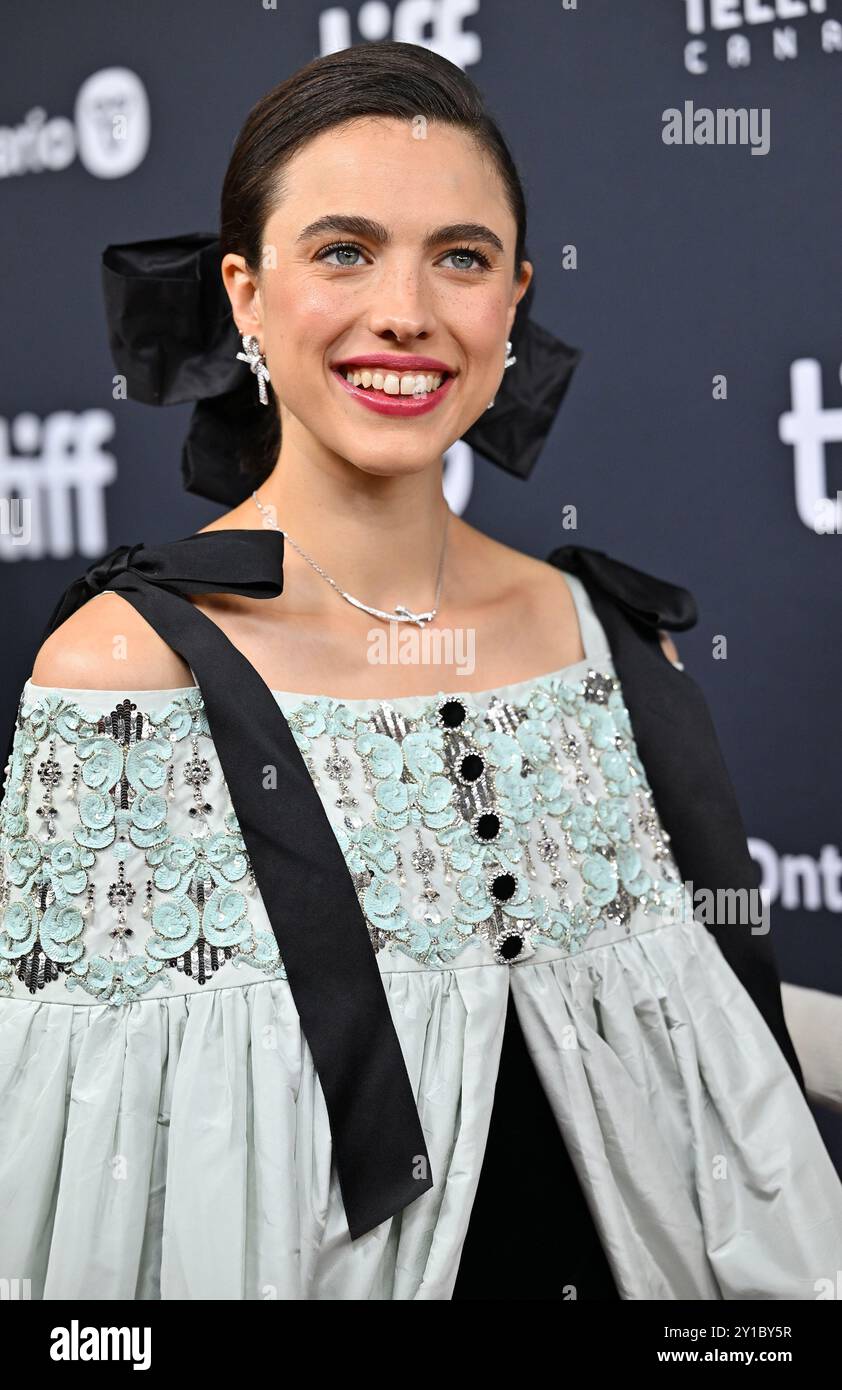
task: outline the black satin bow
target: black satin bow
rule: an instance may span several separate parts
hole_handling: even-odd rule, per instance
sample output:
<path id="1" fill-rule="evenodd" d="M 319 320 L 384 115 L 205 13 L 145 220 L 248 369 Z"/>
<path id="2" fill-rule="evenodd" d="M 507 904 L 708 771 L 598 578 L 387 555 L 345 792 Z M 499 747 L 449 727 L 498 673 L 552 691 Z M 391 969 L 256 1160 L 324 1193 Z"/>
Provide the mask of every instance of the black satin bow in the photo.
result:
<path id="1" fill-rule="evenodd" d="M 283 560 L 284 538 L 281 532 L 256 530 L 196 533 L 178 541 L 149 546 L 142 542 L 116 547 L 70 584 L 57 603 L 45 630 L 42 641 L 90 598 L 110 588 L 124 588 L 118 582 L 121 576 L 129 575 L 165 590 L 186 595 L 193 593 L 236 592 L 255 598 L 277 597 L 283 590 Z M 221 548 L 219 538 L 226 536 L 226 544 Z"/>
<path id="2" fill-rule="evenodd" d="M 275 697 L 259 674 L 212 620 L 186 599 L 190 593 L 226 592 L 261 599 L 282 593 L 284 539 L 280 531 L 243 529 L 198 533 L 167 544 L 119 546 L 70 585 L 54 609 L 45 638 L 93 595 L 109 589 L 121 594 L 192 669 L 201 691 L 212 737 L 325 1098 L 339 1183 L 351 1237 L 358 1238 L 434 1186 L 429 1158 L 408 1075 L 362 910 L 341 849 L 298 747 Z M 276 792 L 266 791 L 265 774 L 268 766 L 277 769 Z"/>
<path id="3" fill-rule="evenodd" d="M 658 578 L 610 557 L 603 551 L 587 547 L 567 545 L 557 548 L 548 561 L 575 574 L 590 585 L 597 585 L 612 597 L 628 615 L 646 626 L 681 631 L 694 626 L 699 618 L 695 598 L 689 590 Z"/>
<path id="4" fill-rule="evenodd" d="M 697 623 L 697 605 L 690 591 L 636 569 L 589 547 L 564 545 L 548 556 L 548 562 L 577 575 L 583 581 L 606 635 L 642 763 L 661 822 L 670 835 L 671 848 L 683 880 L 692 883 L 694 893 L 708 889 L 719 903 L 718 890 L 758 890 L 760 870 L 749 853 L 744 823 L 704 694 L 694 680 L 665 657 L 657 629 L 686 630 Z M 727 961 L 757 1006 L 806 1096 L 802 1072 L 784 1018 L 778 969 L 770 933 L 753 932 L 750 922 L 732 924 L 706 923 Z"/>

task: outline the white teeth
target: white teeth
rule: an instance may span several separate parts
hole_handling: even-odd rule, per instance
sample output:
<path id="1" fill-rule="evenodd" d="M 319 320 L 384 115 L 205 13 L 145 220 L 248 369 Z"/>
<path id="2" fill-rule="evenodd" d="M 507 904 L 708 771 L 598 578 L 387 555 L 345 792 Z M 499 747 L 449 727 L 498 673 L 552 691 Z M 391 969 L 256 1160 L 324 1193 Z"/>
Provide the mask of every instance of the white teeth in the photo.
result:
<path id="1" fill-rule="evenodd" d="M 382 372 L 377 370 L 348 368 L 343 370 L 347 380 L 353 385 L 375 390 L 381 390 L 390 395 L 400 395 L 404 396 L 423 395 L 440 387 L 444 375 L 435 373 L 410 373 Z"/>

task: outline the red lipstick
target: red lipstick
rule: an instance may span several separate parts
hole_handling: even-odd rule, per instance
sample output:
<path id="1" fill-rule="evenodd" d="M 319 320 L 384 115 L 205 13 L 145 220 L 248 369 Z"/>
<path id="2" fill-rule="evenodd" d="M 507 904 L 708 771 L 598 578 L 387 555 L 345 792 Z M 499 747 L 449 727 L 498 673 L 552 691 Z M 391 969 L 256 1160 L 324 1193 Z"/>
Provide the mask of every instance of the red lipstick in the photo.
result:
<path id="1" fill-rule="evenodd" d="M 372 411 L 389 416 L 416 417 L 435 409 L 444 399 L 453 385 L 454 375 L 448 374 L 436 390 L 410 395 L 392 395 L 380 390 L 355 386 L 346 379 L 341 368 L 367 368 L 382 371 L 418 371 L 430 373 L 451 372 L 447 366 L 436 359 L 426 357 L 380 353 L 375 353 L 347 359 L 331 366 L 332 375 L 350 396 Z"/>

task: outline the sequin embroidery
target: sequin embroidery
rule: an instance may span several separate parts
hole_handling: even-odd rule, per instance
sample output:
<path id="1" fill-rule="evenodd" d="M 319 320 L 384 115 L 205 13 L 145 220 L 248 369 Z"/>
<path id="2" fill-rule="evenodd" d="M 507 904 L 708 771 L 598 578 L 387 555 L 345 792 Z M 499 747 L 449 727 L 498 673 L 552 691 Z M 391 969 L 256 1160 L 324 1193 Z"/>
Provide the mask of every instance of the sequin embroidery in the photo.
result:
<path id="1" fill-rule="evenodd" d="M 523 703 L 508 703 L 496 696 L 484 710 L 468 694 L 431 697 L 413 717 L 384 701 L 362 715 L 340 700 L 306 699 L 286 716 L 312 777 L 332 815 L 332 823 L 351 872 L 375 950 L 394 948 L 431 967 L 452 963 L 469 940 L 479 936 L 491 946 L 498 962 L 510 964 L 529 958 L 539 938 L 577 952 L 592 933 L 612 923 L 628 930 L 636 909 L 656 916 L 676 912 L 682 886 L 638 755 L 618 679 L 591 667 L 577 684 L 558 676 L 535 678 Z M 366 805 L 354 783 L 354 768 L 362 768 Z M 646 860 L 637 834 L 647 840 Z M 566 892 L 574 878 L 580 890 Z"/>
<path id="2" fill-rule="evenodd" d="M 682 886 L 639 759 L 618 679 L 591 666 L 578 682 L 556 676 L 535 678 L 515 703 L 493 695 L 487 707 L 467 694 L 422 699 L 411 716 L 398 702 L 360 702 L 362 709 L 329 697 L 300 697 L 285 715 L 338 839 L 376 952 L 390 950 L 429 968 L 446 967 L 473 941 L 483 941 L 501 966 L 528 960 L 540 941 L 573 953 L 608 925 L 629 932 L 637 912 L 656 918 L 675 911 Z M 212 743 L 200 691 L 175 697 L 157 712 L 126 697 L 97 718 L 59 691 L 21 702 L 0 817 L 0 993 L 10 993 L 14 975 L 32 993 L 63 976 L 67 986 L 114 1005 L 141 998 L 157 983 L 167 990 L 177 972 L 204 986 L 228 963 L 247 963 L 267 978 L 286 977 Z"/>

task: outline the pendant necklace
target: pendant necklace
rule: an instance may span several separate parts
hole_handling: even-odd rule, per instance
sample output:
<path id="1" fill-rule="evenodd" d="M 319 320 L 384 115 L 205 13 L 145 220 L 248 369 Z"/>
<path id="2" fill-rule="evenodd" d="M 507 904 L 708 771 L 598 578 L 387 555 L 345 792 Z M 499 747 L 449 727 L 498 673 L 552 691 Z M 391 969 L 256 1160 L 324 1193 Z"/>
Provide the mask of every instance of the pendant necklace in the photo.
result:
<path id="1" fill-rule="evenodd" d="M 447 525 L 451 510 L 445 497 L 446 514 L 443 539 L 438 568 L 434 608 L 427 612 L 415 613 L 403 604 L 398 604 L 393 612 L 388 612 L 366 604 L 347 593 L 274 521 L 270 509 L 262 504 L 255 489 L 251 494 L 258 508 L 263 515 L 270 527 L 279 531 L 294 548 L 344 599 L 358 609 L 378 618 L 391 622 L 409 622 L 421 627 L 433 620 L 437 615 L 442 583 L 444 559 L 447 539 Z"/>

